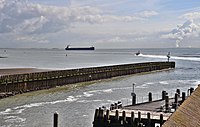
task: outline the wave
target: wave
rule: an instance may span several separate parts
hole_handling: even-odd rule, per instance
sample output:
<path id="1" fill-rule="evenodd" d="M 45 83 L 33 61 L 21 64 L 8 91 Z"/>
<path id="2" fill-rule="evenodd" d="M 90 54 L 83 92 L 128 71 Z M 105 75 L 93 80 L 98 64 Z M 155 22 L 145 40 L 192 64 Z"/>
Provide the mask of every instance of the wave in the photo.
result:
<path id="1" fill-rule="evenodd" d="M 169 84 L 167 81 L 161 81 L 158 83 L 166 85 Z"/>
<path id="2" fill-rule="evenodd" d="M 196 61 L 200 61 L 200 58 L 194 57 L 187 57 L 189 56 L 185 57 L 173 56 L 171 56 L 170 59 L 179 60 L 183 60 Z M 167 56 L 161 55 L 149 55 L 139 54 L 138 56 L 152 58 L 158 58 L 163 59 L 167 59 Z"/>
<path id="3" fill-rule="evenodd" d="M 27 121 L 26 120 L 26 118 L 21 118 L 17 116 L 9 116 L 11 117 L 6 117 L 8 118 L 4 121 L 8 123 L 8 122 L 11 123 L 19 123 Z"/>
<path id="4" fill-rule="evenodd" d="M 104 100 L 81 100 L 76 102 L 81 103 L 87 103 L 96 102 L 100 102 Z"/>
<path id="5" fill-rule="evenodd" d="M 148 88 L 148 84 L 147 85 L 146 83 L 141 85 L 134 87 L 137 88 Z"/>

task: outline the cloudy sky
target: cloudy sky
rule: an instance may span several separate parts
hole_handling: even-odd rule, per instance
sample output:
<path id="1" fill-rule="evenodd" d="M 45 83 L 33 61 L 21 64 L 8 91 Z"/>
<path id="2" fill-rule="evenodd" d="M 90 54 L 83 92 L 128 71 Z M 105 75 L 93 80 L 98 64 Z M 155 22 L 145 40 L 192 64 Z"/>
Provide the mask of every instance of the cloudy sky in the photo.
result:
<path id="1" fill-rule="evenodd" d="M 196 47 L 200 47 L 200 0 L 0 0 L 0 48 L 63 48 L 68 44 L 75 46 L 94 46 L 97 48 L 161 48 Z"/>

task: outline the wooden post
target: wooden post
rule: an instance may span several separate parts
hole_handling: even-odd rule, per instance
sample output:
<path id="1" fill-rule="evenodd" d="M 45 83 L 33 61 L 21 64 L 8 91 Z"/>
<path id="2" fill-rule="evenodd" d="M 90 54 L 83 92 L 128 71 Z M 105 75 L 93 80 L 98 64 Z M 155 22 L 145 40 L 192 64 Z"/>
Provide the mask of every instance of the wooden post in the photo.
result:
<path id="1" fill-rule="evenodd" d="M 162 126 L 163 122 L 163 114 L 160 114 L 160 126 Z"/>
<path id="2" fill-rule="evenodd" d="M 99 110 L 97 109 L 95 111 L 94 120 L 95 122 L 98 118 L 99 114 Z"/>
<path id="3" fill-rule="evenodd" d="M 106 114 L 104 118 L 104 126 L 108 126 L 109 124 L 109 110 L 106 110 Z"/>
<path id="4" fill-rule="evenodd" d="M 175 93 L 175 102 L 173 103 L 177 104 L 178 102 L 178 93 Z"/>
<path id="5" fill-rule="evenodd" d="M 124 126 L 126 123 L 126 112 L 124 110 L 122 113 L 122 120 Z"/>
<path id="6" fill-rule="evenodd" d="M 99 106 L 99 111 L 98 120 L 98 124 L 102 126 L 104 125 L 104 115 L 103 108 L 102 110 Z"/>
<path id="7" fill-rule="evenodd" d="M 147 114 L 148 123 L 147 121 L 147 127 L 151 127 L 151 119 L 149 111 Z"/>
<path id="8" fill-rule="evenodd" d="M 109 120 L 109 110 L 106 110 L 106 118 L 105 116 L 106 120 Z"/>
<path id="9" fill-rule="evenodd" d="M 165 98 L 165 108 L 166 110 L 164 111 L 169 112 L 169 98 L 168 94 Z"/>
<path id="10" fill-rule="evenodd" d="M 162 100 L 165 100 L 166 92 L 167 91 L 162 91 Z"/>
<path id="11" fill-rule="evenodd" d="M 103 111 L 103 109 L 99 108 L 99 118 L 102 119 L 104 114 Z"/>
<path id="12" fill-rule="evenodd" d="M 135 105 L 136 103 L 136 94 L 134 93 L 132 93 L 132 105 Z"/>
<path id="13" fill-rule="evenodd" d="M 134 125 L 135 120 L 134 113 L 135 112 L 131 112 L 131 125 Z"/>
<path id="14" fill-rule="evenodd" d="M 175 111 L 177 109 L 178 105 L 178 93 L 175 93 L 175 103 L 174 101 L 175 105 Z"/>
<path id="15" fill-rule="evenodd" d="M 150 91 L 148 95 L 149 99 L 149 102 L 153 101 L 152 100 L 152 93 Z"/>
<path id="16" fill-rule="evenodd" d="M 138 124 L 142 123 L 141 122 L 141 112 L 138 112 Z"/>
<path id="17" fill-rule="evenodd" d="M 119 114 L 118 110 L 116 110 L 115 115 L 115 120 L 118 121 L 119 121 Z"/>
<path id="18" fill-rule="evenodd" d="M 195 89 L 191 87 L 190 90 L 190 96 L 193 92 L 194 90 Z"/>
<path id="19" fill-rule="evenodd" d="M 58 113 L 56 111 L 54 114 L 54 120 L 53 127 L 58 127 Z"/>
<path id="20" fill-rule="evenodd" d="M 178 93 L 178 97 L 180 97 L 180 89 L 178 89 L 177 88 L 176 93 Z"/>
<path id="21" fill-rule="evenodd" d="M 135 105 L 136 103 L 136 95 L 134 91 L 134 86 L 135 84 L 133 82 L 133 92 L 131 93 L 132 99 L 132 105 Z"/>
<path id="22" fill-rule="evenodd" d="M 185 92 L 182 92 L 182 102 L 184 102 L 184 101 L 186 97 L 186 96 Z"/>

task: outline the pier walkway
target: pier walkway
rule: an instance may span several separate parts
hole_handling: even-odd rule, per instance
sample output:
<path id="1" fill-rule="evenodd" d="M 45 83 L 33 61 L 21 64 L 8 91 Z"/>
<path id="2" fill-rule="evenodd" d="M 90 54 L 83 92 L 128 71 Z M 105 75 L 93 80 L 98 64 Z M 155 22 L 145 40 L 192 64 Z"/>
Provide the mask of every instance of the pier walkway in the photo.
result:
<path id="1" fill-rule="evenodd" d="M 186 92 L 183 92 L 182 91 L 182 96 L 180 96 L 180 89 L 177 89 L 174 97 L 173 98 L 169 98 L 168 94 L 166 91 L 162 91 L 162 99 L 152 101 L 152 94 L 153 93 L 149 92 L 149 100 L 148 102 L 140 103 L 136 104 L 136 96 L 133 91 L 132 95 L 133 99 L 132 97 L 132 105 L 122 106 L 121 102 L 120 101 L 110 105 L 110 110 L 103 108 L 96 109 L 94 118 L 93 127 L 103 127 L 101 126 L 108 127 L 144 127 L 142 126 L 149 127 L 162 126 L 164 122 L 168 120 L 171 115 L 172 115 L 185 100 L 187 98 L 186 96 Z M 194 90 L 195 89 L 192 88 L 188 89 L 188 96 L 192 94 Z M 134 88 L 133 86 L 133 90 L 134 92 Z"/>

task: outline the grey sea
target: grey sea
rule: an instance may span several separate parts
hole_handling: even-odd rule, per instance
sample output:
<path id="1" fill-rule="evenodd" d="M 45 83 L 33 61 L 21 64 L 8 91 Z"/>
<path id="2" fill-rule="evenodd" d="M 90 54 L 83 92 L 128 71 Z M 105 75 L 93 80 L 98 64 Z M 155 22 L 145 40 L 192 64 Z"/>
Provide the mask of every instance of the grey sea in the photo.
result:
<path id="1" fill-rule="evenodd" d="M 158 99 L 161 95 L 161 91 L 166 90 L 171 97 L 177 88 L 183 91 L 187 91 L 188 88 L 192 87 L 196 88 L 200 82 L 200 49 L 194 48 L 176 48 L 172 49 L 98 49 L 94 51 L 66 51 L 62 49 L 0 49 L 0 56 L 5 56 L 8 58 L 0 58 L 0 68 L 34 68 L 56 70 L 100 66 L 121 64 L 146 62 L 153 61 L 167 61 L 166 53 L 170 52 L 171 56 L 170 61 L 176 61 L 176 68 L 172 70 L 141 75 L 133 75 L 92 82 L 88 85 L 70 90 L 54 88 L 55 89 L 32 92 L 11 97 L 0 100 L 0 127 L 52 127 L 53 113 L 57 111 L 59 114 L 59 127 L 92 127 L 92 123 L 95 109 L 101 106 L 109 107 L 110 104 L 117 101 L 122 101 L 123 105 L 131 104 L 131 98 L 132 84 L 135 83 L 135 91 L 137 95 L 137 102 L 143 102 L 147 100 L 147 95 L 150 90 L 153 94 L 153 99 Z M 141 54 L 137 56 L 134 54 L 140 50 Z"/>

